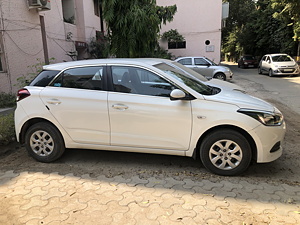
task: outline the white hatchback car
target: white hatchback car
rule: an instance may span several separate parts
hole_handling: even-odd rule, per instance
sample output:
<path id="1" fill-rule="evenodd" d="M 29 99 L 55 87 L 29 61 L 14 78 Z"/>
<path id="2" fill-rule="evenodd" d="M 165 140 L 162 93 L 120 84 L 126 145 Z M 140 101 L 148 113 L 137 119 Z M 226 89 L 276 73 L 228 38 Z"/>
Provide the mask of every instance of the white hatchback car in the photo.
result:
<path id="1" fill-rule="evenodd" d="M 184 67 L 175 62 L 162 59 L 100 59 L 98 60 L 75 61 L 44 66 L 43 70 L 29 85 L 18 91 L 17 102 L 17 108 L 15 112 L 15 123 L 17 140 L 25 145 L 27 150 L 32 157 L 41 162 L 50 162 L 59 158 L 64 152 L 65 148 L 90 149 L 165 154 L 193 157 L 199 156 L 207 169 L 219 175 L 237 175 L 246 170 L 252 160 L 260 163 L 273 161 L 282 155 L 282 142 L 286 129 L 282 114 L 275 107 L 264 101 L 250 96 L 240 91 L 221 87 L 209 86 L 188 74 Z"/>
<path id="2" fill-rule="evenodd" d="M 227 67 L 218 65 L 209 59 L 205 57 L 180 57 L 175 60 L 175 61 L 180 63 L 185 66 L 199 73 L 209 79 L 213 78 L 217 79 L 226 80 L 231 80 L 233 77 L 233 72 Z"/>
<path id="3" fill-rule="evenodd" d="M 290 56 L 286 54 L 280 54 L 272 54 L 264 55 L 261 60 L 258 67 L 258 74 L 267 73 L 270 77 L 274 76 L 279 75 L 299 75 L 300 71 L 299 66 L 294 59 Z"/>

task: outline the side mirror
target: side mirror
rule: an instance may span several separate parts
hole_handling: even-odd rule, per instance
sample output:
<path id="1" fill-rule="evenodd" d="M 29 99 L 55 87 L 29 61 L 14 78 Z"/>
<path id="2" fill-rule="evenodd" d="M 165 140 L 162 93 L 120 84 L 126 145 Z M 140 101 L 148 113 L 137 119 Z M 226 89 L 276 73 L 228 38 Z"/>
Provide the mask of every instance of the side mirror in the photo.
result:
<path id="1" fill-rule="evenodd" d="M 186 97 L 186 95 L 182 90 L 178 89 L 174 89 L 170 94 L 170 99 L 173 100 L 178 100 L 182 99 Z"/>

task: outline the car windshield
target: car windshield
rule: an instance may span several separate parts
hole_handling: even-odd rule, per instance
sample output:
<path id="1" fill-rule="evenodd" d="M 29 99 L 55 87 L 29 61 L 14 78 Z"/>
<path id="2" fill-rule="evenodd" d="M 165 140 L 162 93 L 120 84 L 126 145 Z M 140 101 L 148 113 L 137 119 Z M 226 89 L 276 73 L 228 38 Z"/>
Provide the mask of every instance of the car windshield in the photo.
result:
<path id="1" fill-rule="evenodd" d="M 281 62 L 292 61 L 292 58 L 290 56 L 286 55 L 275 55 L 277 56 L 272 56 L 273 63 L 274 62 Z"/>
<path id="2" fill-rule="evenodd" d="M 202 83 L 198 80 L 193 78 L 194 77 L 189 76 L 181 70 L 168 64 L 164 63 L 160 63 L 153 66 L 155 67 L 166 73 L 170 75 L 174 78 L 183 83 L 197 92 L 204 95 L 210 95 L 214 94 L 213 88 Z"/>
<path id="3" fill-rule="evenodd" d="M 255 60 L 253 56 L 244 56 L 244 58 L 243 56 L 244 60 Z"/>

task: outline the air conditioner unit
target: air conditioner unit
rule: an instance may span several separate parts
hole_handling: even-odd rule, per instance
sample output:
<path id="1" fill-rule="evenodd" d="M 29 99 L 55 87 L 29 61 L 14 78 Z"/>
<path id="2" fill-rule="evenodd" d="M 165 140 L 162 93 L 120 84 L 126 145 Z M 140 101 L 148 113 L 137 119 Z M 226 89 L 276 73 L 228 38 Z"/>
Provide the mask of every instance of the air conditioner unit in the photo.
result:
<path id="1" fill-rule="evenodd" d="M 37 8 L 41 10 L 49 10 L 51 9 L 50 0 L 28 0 L 29 9 L 36 8 Z"/>

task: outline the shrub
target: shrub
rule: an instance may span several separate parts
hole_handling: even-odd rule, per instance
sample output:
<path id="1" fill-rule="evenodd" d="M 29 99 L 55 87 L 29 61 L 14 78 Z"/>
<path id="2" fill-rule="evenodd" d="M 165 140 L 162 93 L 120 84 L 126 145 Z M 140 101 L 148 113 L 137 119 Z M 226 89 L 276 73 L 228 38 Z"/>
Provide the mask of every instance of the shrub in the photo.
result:
<path id="1" fill-rule="evenodd" d="M 7 115 L 0 115 L 0 146 L 3 145 L 9 144 L 9 143 L 14 141 L 15 139 L 15 133 L 14 120 L 14 116 L 13 112 L 12 112 Z"/>
<path id="2" fill-rule="evenodd" d="M 0 94 L 0 108 L 13 107 L 16 105 L 16 96 L 14 95 L 2 92 Z"/>

